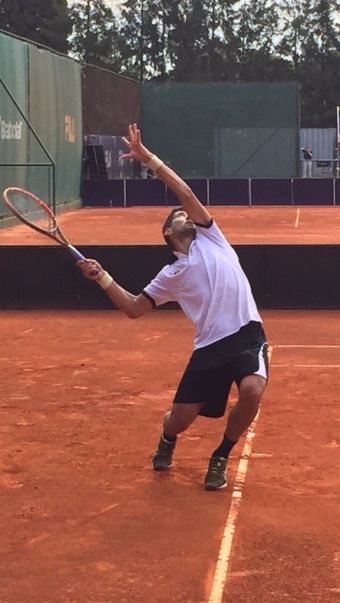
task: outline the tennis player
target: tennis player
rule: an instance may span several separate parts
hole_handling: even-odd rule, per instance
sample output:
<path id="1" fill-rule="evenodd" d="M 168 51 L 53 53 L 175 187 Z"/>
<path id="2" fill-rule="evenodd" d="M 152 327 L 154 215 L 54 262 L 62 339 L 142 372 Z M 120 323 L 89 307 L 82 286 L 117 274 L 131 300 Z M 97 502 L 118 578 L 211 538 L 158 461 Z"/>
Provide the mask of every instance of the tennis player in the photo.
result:
<path id="1" fill-rule="evenodd" d="M 229 413 L 226 430 L 218 447 L 212 452 L 205 480 L 205 490 L 218 490 L 227 486 L 226 468 L 229 454 L 256 415 L 267 381 L 268 366 L 267 359 L 267 344 L 260 317 L 247 279 L 240 265 L 237 255 L 225 238 L 208 211 L 201 203 L 187 184 L 170 168 L 142 144 L 140 131 L 135 123 L 129 126 L 129 139 L 124 139 L 128 149 L 125 158 L 138 160 L 154 172 L 176 195 L 182 206 L 173 209 L 163 225 L 163 235 L 177 259 L 163 268 L 138 296 L 123 289 L 95 260 L 89 259 L 78 263 L 86 277 L 99 283 L 114 304 L 131 318 L 136 318 L 168 301 L 177 301 L 187 316 L 195 325 L 194 351 L 180 381 L 171 409 L 165 414 L 162 433 L 152 461 L 155 471 L 165 471 L 170 469 L 178 435 L 189 427 L 198 415 L 215 418 L 224 415 L 231 385 L 235 382 L 239 391 L 238 401 Z"/>

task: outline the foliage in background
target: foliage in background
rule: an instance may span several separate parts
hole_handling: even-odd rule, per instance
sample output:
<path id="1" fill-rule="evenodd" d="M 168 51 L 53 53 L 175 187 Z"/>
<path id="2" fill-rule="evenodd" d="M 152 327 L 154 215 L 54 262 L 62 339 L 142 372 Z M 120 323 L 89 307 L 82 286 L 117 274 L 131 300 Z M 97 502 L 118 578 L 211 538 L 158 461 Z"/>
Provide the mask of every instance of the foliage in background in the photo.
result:
<path id="1" fill-rule="evenodd" d="M 72 24 L 66 0 L 0 0 L 0 28 L 7 31 L 49 47 L 62 53 L 67 53 L 69 49 L 69 45 L 68 38 L 72 31 Z"/>
<path id="2" fill-rule="evenodd" d="M 81 61 L 114 70 L 118 70 L 121 65 L 121 60 L 118 48 L 119 40 L 118 33 L 118 29 L 113 12 L 110 8 L 106 6 L 104 0 L 90 0 L 83 2 L 77 2 L 71 6 L 69 11 L 73 26 L 73 34 L 70 42 L 73 55 Z"/>

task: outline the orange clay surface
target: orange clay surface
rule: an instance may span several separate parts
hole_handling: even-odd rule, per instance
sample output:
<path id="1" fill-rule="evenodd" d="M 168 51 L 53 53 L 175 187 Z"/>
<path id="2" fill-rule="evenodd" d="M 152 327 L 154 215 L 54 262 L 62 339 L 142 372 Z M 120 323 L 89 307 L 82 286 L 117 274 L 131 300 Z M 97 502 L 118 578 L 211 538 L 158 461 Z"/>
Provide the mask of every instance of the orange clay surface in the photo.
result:
<path id="1" fill-rule="evenodd" d="M 335 603 L 340 601 L 340 312 L 262 312 L 271 349 L 271 378 L 256 426 L 239 512 L 232 525 L 235 530 L 227 576 L 216 576 L 221 593 L 216 595 L 215 570 L 225 527 L 233 516 L 231 501 L 238 500 L 239 486 L 235 481 L 246 437 L 234 448 L 229 465 L 229 487 L 219 492 L 204 492 L 203 481 L 209 456 L 221 439 L 226 419 L 199 419 L 179 440 L 173 469 L 167 475 L 152 472 L 150 461 L 160 435 L 162 416 L 169 406 L 192 347 L 193 328 L 180 311 L 156 311 L 132 322 L 117 311 L 0 312 L 0 367 L 2 378 L 0 409 L 0 603 L 236 603 Z M 212 213 L 232 243 L 338 243 L 340 208 L 211 208 Z M 168 209 L 81 210 L 59 216 L 66 235 L 76 244 L 161 243 L 160 226 Z M 0 244 L 45 244 L 48 240 L 23 226 L 0 231 Z M 237 396 L 234 389 L 229 403 L 234 404 Z"/>
<path id="2" fill-rule="evenodd" d="M 210 207 L 209 210 L 229 240 L 233 244 L 317 244 L 338 244 L 340 240 L 340 207 Z M 160 229 L 171 208 L 131 207 L 133 208 L 102 208 L 96 209 L 86 208 L 72 211 L 59 215 L 58 220 L 67 238 L 74 244 L 164 244 Z M 0 229 L 0 245 L 12 244 L 29 245 L 49 244 L 49 239 L 33 231 L 19 222 L 17 226 Z"/>
<path id="3" fill-rule="evenodd" d="M 117 311 L 7 312 L 0 313 L 0 363 L 2 379 L 0 410 L 1 457 L 0 462 L 0 603 L 205 603 L 219 601 L 226 603 L 337 603 L 340 599 L 340 312 L 262 312 L 272 352 L 270 383 L 262 403 L 246 477 L 222 599 L 210 598 L 219 549 L 227 520 L 244 438 L 234 449 L 229 466 L 229 487 L 219 492 L 205 492 L 202 485 L 209 455 L 219 442 L 226 421 L 200 418 L 179 440 L 173 469 L 167 474 L 157 474 L 150 469 L 151 456 L 159 437 L 161 422 L 191 350 L 193 329 L 180 311 L 157 311 L 132 322 Z M 235 391 L 231 392 L 231 404 L 235 404 Z"/>

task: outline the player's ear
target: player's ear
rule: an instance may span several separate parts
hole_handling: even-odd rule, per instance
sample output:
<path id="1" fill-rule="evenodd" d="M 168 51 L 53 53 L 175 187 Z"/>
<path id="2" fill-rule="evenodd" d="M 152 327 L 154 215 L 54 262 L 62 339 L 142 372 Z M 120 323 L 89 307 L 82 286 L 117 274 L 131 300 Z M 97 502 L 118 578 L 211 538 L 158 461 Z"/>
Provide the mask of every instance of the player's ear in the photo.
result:
<path id="1" fill-rule="evenodd" d="M 164 229 L 163 234 L 163 235 L 167 236 L 171 236 L 173 233 L 172 229 L 169 227 L 168 227 Z"/>

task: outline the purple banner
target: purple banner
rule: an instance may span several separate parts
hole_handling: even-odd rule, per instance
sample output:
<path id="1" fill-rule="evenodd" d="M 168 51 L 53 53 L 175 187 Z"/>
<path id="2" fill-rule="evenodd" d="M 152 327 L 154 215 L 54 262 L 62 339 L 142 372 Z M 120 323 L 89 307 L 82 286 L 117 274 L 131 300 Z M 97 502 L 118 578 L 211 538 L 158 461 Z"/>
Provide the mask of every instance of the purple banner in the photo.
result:
<path id="1" fill-rule="evenodd" d="M 83 205 L 89 207 L 117 207 L 124 206 L 124 180 L 84 180 L 82 184 L 81 195 Z"/>
<path id="2" fill-rule="evenodd" d="M 251 179 L 251 205 L 292 205 L 292 184 L 291 179 Z"/>
<path id="3" fill-rule="evenodd" d="M 126 204 L 129 206 L 137 205 L 146 206 L 163 206 L 166 204 L 165 199 L 165 186 L 162 181 L 155 179 L 150 179 L 146 180 L 126 180 Z"/>
<path id="4" fill-rule="evenodd" d="M 333 205 L 334 201 L 333 196 L 333 179 L 318 179 L 314 178 L 308 179 L 301 178 L 303 179 L 294 179 L 293 184 L 293 201 L 294 205 Z"/>
<path id="5" fill-rule="evenodd" d="M 249 180 L 245 179 L 211 179 L 209 182 L 209 205 L 249 205 Z"/>

